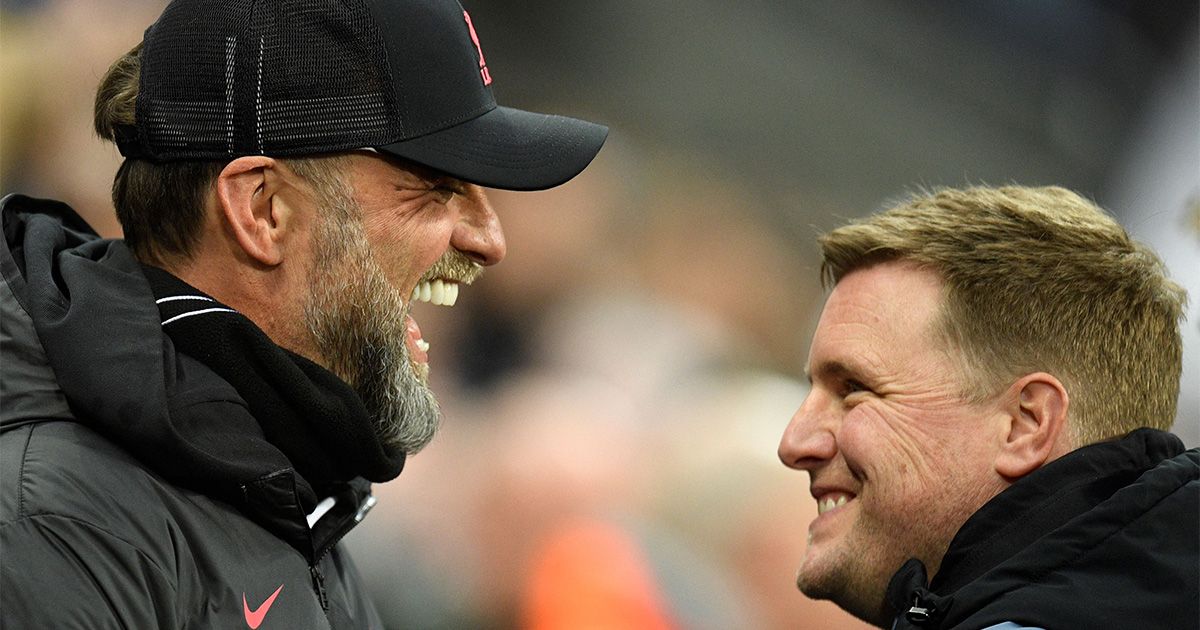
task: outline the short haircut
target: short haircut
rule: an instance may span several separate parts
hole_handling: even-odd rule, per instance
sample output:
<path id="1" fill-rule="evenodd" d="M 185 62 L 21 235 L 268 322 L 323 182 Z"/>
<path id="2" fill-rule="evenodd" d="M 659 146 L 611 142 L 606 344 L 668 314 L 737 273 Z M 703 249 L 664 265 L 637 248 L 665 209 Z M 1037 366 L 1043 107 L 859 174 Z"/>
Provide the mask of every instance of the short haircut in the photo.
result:
<path id="1" fill-rule="evenodd" d="M 133 158 L 123 161 L 115 176 L 112 192 L 113 202 L 124 233 L 124 240 L 139 260 L 150 263 L 163 263 L 169 260 L 185 260 L 191 257 L 203 225 L 206 201 L 216 179 L 227 161 L 176 161 L 159 163 Z M 112 64 L 98 87 L 94 110 L 94 124 L 97 134 L 104 139 L 115 143 L 118 127 L 134 125 L 139 82 L 141 43 Z M 343 163 L 336 155 L 279 160 L 324 195 L 332 194 L 332 185 L 338 181 Z"/>
<path id="2" fill-rule="evenodd" d="M 962 360 L 966 400 L 983 400 L 997 394 L 1016 378 L 1038 370 L 1056 375 L 1068 389 L 1071 436 L 1076 447 L 1117 437 L 1142 426 L 1168 430 L 1175 419 L 1182 359 L 1181 322 L 1186 301 L 1185 290 L 1168 278 L 1164 265 L 1151 249 L 1131 239 L 1125 230 L 1099 207 L 1073 192 L 1059 187 L 1012 187 L 945 189 L 914 195 L 890 209 L 839 228 L 820 237 L 823 282 L 828 287 L 852 271 L 885 261 L 908 261 L 935 272 L 944 283 L 944 300 L 935 325 L 937 334 Z"/>

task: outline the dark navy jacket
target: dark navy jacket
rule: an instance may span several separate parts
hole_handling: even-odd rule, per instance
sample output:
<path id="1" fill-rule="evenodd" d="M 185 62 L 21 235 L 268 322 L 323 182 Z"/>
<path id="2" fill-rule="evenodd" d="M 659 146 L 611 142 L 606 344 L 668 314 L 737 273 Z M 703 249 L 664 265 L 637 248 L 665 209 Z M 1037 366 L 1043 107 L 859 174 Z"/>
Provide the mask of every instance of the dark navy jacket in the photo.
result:
<path id="1" fill-rule="evenodd" d="M 1200 450 L 1185 450 L 1177 436 L 1151 429 L 1138 429 L 1122 439 L 1083 447 L 1028 475 L 985 504 L 956 534 L 932 583 L 926 585 L 924 566 L 912 559 L 892 578 L 888 594 L 891 605 L 899 612 L 894 628 L 980 629 L 1029 627 L 1056 630 L 1095 628 L 1136 628 L 1140 630 L 1186 630 L 1200 627 Z"/>

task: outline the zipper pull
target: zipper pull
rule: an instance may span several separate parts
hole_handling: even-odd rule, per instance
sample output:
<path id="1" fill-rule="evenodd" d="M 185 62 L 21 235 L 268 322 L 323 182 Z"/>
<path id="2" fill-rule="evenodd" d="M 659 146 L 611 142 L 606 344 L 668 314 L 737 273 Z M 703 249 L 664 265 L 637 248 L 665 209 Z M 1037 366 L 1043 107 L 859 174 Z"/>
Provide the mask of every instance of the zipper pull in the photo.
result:
<path id="1" fill-rule="evenodd" d="M 931 601 L 926 600 L 921 597 L 923 589 L 918 589 L 913 598 L 913 604 L 904 614 L 907 620 L 917 626 L 923 626 L 931 621 L 938 611 L 936 605 Z"/>
<path id="2" fill-rule="evenodd" d="M 329 608 L 329 603 L 327 594 L 324 585 L 324 579 L 318 565 L 314 564 L 309 567 L 312 580 L 312 585 L 314 590 L 317 595 L 323 611 L 328 612 Z"/>

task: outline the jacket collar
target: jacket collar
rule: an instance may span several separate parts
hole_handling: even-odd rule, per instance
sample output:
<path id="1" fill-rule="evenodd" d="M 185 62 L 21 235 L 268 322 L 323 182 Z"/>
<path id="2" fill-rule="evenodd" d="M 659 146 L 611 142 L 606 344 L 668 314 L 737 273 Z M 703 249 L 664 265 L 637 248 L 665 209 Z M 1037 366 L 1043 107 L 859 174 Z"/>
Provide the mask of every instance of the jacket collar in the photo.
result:
<path id="1" fill-rule="evenodd" d="M 144 265 L 144 271 L 156 299 L 164 329 L 178 351 L 197 359 L 235 388 L 257 422 L 266 441 L 280 450 L 311 487 L 302 497 L 306 508 L 311 509 L 320 497 L 329 495 L 333 486 L 360 476 L 375 482 L 389 481 L 400 474 L 406 457 L 404 452 L 384 444 L 377 435 L 373 420 L 355 390 L 322 366 L 277 345 L 251 320 L 164 270 Z M 243 441 L 231 435 L 236 445 Z"/>
<path id="2" fill-rule="evenodd" d="M 935 627 L 951 606 L 956 592 L 1027 547 L 1046 534 L 1061 527 L 1076 517 L 1091 510 L 1164 460 L 1182 453 L 1185 448 L 1177 436 L 1154 429 L 1138 429 L 1120 439 L 1082 447 L 1040 468 L 1000 493 L 971 516 L 954 537 L 931 583 L 926 583 L 926 569 L 918 559 L 909 559 L 891 579 L 887 593 L 888 602 L 899 613 L 894 628 Z"/>
<path id="3" fill-rule="evenodd" d="M 1182 452 L 1184 448 L 1179 438 L 1169 433 L 1152 429 L 1138 429 L 1121 439 L 1087 446 L 1076 450 L 1040 468 L 1011 486 L 987 503 L 968 520 L 955 536 L 930 587 L 937 592 L 953 592 L 1030 544 L 1045 533 L 1058 528 L 1076 516 L 1090 510 L 1157 464 Z"/>
<path id="4" fill-rule="evenodd" d="M 358 478 L 335 487 L 329 498 L 334 500 L 333 507 L 318 520 L 310 526 L 307 520 L 308 508 L 301 502 L 297 476 L 293 470 L 288 469 L 247 483 L 242 486 L 243 498 L 241 505 L 242 511 L 253 520 L 304 554 L 310 563 L 315 563 L 347 533 L 362 520 L 375 503 L 368 481 Z"/>

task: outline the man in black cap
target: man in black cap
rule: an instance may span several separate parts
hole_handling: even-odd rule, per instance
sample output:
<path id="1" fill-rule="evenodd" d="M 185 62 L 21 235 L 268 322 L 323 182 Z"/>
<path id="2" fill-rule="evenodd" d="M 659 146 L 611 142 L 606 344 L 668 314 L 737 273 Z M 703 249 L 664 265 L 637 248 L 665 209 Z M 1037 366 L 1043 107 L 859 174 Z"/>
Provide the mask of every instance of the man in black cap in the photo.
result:
<path id="1" fill-rule="evenodd" d="M 96 128 L 125 155 L 112 190 L 125 241 L 102 240 L 65 204 L 13 195 L 3 200 L 3 409 L 0 418 L 0 589 L 7 628 L 378 628 L 382 626 L 339 541 L 371 508 L 370 483 L 391 480 L 436 431 L 439 410 L 427 386 L 429 346 L 409 312 L 414 300 L 453 305 L 462 287 L 505 256 L 505 238 L 483 187 L 536 191 L 561 184 L 580 172 L 599 151 L 608 130 L 598 124 L 498 107 L 491 92 L 493 77 L 470 16 L 455 0 L 176 0 L 102 81 L 96 100 Z"/>

